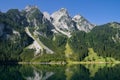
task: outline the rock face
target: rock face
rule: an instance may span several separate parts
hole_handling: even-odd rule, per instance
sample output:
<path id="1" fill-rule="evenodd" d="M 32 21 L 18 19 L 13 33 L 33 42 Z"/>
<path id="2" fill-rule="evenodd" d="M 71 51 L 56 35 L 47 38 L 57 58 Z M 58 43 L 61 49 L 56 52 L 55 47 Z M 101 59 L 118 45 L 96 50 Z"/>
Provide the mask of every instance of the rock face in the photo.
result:
<path id="1" fill-rule="evenodd" d="M 69 37 L 71 36 L 71 33 L 77 30 L 88 32 L 93 28 L 94 28 L 94 25 L 92 24 L 83 17 L 79 15 L 74 16 L 73 18 L 69 15 L 68 11 L 64 8 L 62 8 L 59 10 L 55 12 L 51 15 L 49 13 L 45 12 L 42 13 L 37 7 L 38 6 L 27 6 L 24 11 L 25 13 L 25 15 L 29 24 L 29 26 L 40 27 L 42 23 L 43 24 L 47 24 L 47 29 L 48 29 L 54 32 L 61 33 Z"/>
<path id="2" fill-rule="evenodd" d="M 51 15 L 53 19 L 53 23 L 55 27 L 60 28 L 58 29 L 62 30 L 66 32 L 75 30 L 75 26 L 73 21 L 72 20 L 72 19 L 69 15 L 66 9 L 63 8 L 57 11 Z"/>
<path id="3" fill-rule="evenodd" d="M 69 15 L 66 9 L 62 8 L 61 9 L 53 13 L 51 16 L 53 18 L 52 23 L 54 25 L 55 29 L 64 34 L 70 36 L 69 34 L 77 29 L 76 28 L 76 27 L 73 21 L 72 20 L 72 19 Z"/>
<path id="4" fill-rule="evenodd" d="M 76 23 L 76 26 L 78 30 L 88 32 L 93 28 L 94 28 L 94 25 L 92 24 L 83 17 L 79 15 L 75 15 L 77 16 L 74 16 L 72 20 Z"/>
<path id="5" fill-rule="evenodd" d="M 43 12 L 44 18 L 50 21 L 50 23 L 52 19 L 51 18 L 50 14 L 46 12 Z"/>
<path id="6" fill-rule="evenodd" d="M 28 23 L 29 21 L 29 26 L 33 26 L 31 27 L 35 26 L 39 26 L 42 22 L 43 16 L 42 12 L 40 12 L 40 10 L 36 7 L 38 6 L 27 6 L 24 11 L 25 11 L 25 13 Z"/>
<path id="7" fill-rule="evenodd" d="M 55 12 L 51 15 L 52 19 L 52 23 L 57 31 L 61 32 L 63 34 L 68 36 L 69 38 L 71 36 L 71 32 L 73 32 L 77 30 L 88 32 L 93 28 L 94 28 L 94 25 L 92 24 L 83 17 L 79 15 L 77 15 L 72 18 L 71 19 L 71 15 L 70 17 L 66 9 L 62 8 L 61 9 Z"/>

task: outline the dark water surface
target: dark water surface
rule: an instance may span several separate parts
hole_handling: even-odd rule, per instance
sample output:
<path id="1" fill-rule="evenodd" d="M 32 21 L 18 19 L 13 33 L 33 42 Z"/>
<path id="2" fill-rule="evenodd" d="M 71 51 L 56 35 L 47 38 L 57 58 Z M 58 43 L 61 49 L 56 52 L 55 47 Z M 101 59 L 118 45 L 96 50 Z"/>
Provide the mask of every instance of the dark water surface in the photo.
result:
<path id="1" fill-rule="evenodd" d="M 92 64 L 76 65 L 40 65 L 36 64 L 38 65 L 0 65 L 0 80 L 120 80 L 120 64 Z"/>

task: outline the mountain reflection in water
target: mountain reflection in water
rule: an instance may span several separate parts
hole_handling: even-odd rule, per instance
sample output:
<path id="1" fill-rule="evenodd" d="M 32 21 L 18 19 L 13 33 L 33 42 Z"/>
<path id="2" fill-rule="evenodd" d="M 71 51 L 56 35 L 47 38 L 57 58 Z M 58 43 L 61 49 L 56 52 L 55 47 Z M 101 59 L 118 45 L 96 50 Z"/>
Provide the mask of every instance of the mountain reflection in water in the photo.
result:
<path id="1" fill-rule="evenodd" d="M 25 64 L 27 65 L 0 65 L 0 80 L 120 80 L 120 65 L 118 64 L 114 65 L 116 64 L 89 64 L 73 65 L 37 65 L 39 64 L 35 65 L 29 65 Z"/>

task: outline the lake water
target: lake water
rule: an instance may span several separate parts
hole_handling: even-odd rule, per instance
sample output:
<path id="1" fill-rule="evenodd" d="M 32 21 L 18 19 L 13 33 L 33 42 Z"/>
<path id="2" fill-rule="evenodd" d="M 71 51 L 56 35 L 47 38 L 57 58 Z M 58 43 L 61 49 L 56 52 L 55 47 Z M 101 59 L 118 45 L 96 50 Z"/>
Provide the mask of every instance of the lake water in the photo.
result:
<path id="1" fill-rule="evenodd" d="M 114 65 L 116 64 L 93 64 L 71 65 L 40 65 L 36 64 L 38 65 L 0 65 L 0 80 L 120 80 L 120 65 L 118 64 Z"/>

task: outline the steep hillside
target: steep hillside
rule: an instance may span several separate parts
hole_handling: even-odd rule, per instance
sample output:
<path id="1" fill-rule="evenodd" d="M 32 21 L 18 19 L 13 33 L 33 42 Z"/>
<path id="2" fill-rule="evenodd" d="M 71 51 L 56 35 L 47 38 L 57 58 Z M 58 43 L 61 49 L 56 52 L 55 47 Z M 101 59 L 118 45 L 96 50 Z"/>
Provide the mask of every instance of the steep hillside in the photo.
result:
<path id="1" fill-rule="evenodd" d="M 32 39 L 28 36 L 24 30 L 25 27 L 22 24 L 26 23 L 26 21 L 24 21 L 25 17 L 21 15 L 17 9 L 13 9 L 9 10 L 6 14 L 2 13 L 0 13 L 0 18 L 1 16 L 0 21 L 0 61 L 19 61 L 21 60 L 19 54 L 20 56 L 20 54 L 26 46 L 30 45 L 33 41 L 33 39 Z"/>

